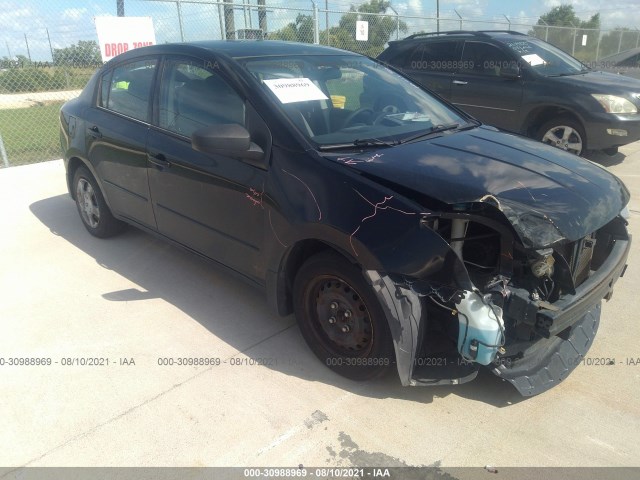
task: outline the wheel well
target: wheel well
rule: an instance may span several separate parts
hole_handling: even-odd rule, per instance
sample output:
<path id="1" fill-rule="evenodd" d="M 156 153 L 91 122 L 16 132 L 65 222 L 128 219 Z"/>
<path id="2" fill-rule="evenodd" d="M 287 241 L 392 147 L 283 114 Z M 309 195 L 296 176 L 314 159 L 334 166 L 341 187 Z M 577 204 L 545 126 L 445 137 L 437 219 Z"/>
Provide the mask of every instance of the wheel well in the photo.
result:
<path id="1" fill-rule="evenodd" d="M 540 127 L 550 119 L 561 116 L 566 116 L 570 117 L 578 123 L 582 124 L 579 118 L 572 112 L 564 108 L 552 106 L 548 106 L 544 107 L 540 107 L 533 110 L 529 115 L 526 123 L 525 124 L 524 133 L 531 138 L 535 138 Z"/>
<path id="2" fill-rule="evenodd" d="M 76 157 L 72 157 L 68 162 L 67 173 L 67 179 L 68 189 L 72 198 L 75 200 L 75 193 L 73 187 L 72 189 L 72 184 L 75 173 L 78 168 L 85 165 L 83 161 Z"/>
<path id="3" fill-rule="evenodd" d="M 281 271 L 281 285 L 280 289 L 283 295 L 283 303 L 279 308 L 281 315 L 287 315 L 293 312 L 292 295 L 293 285 L 297 272 L 307 259 L 316 254 L 329 251 L 335 253 L 350 263 L 357 264 L 355 260 L 344 251 L 322 241 L 313 239 L 308 239 L 296 243 L 292 248 L 284 261 L 283 267 Z"/>

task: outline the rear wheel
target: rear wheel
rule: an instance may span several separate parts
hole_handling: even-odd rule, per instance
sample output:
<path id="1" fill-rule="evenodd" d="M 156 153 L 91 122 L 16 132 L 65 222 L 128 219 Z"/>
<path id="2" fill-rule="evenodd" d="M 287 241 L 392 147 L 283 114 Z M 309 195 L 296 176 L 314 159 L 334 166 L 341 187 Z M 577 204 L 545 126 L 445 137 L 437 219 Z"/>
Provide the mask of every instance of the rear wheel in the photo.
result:
<path id="1" fill-rule="evenodd" d="M 78 167 L 74 175 L 73 184 L 77 208 L 84 226 L 93 235 L 100 238 L 105 238 L 113 236 L 121 232 L 125 226 L 124 223 L 114 218 L 109 209 L 99 188 L 95 179 L 86 167 Z"/>
<path id="2" fill-rule="evenodd" d="M 393 347 L 386 318 L 371 288 L 364 279 L 360 270 L 334 253 L 321 253 L 310 258 L 301 268 L 296 277 L 293 290 L 295 314 L 302 334 L 310 348 L 323 363 L 338 374 L 354 380 L 365 380 L 379 377 L 388 371 L 393 362 Z"/>
<path id="3" fill-rule="evenodd" d="M 582 125 L 571 117 L 566 116 L 562 116 L 551 120 L 542 125 L 538 131 L 537 138 L 542 142 L 577 155 L 584 153 L 586 144 L 586 137 Z"/>

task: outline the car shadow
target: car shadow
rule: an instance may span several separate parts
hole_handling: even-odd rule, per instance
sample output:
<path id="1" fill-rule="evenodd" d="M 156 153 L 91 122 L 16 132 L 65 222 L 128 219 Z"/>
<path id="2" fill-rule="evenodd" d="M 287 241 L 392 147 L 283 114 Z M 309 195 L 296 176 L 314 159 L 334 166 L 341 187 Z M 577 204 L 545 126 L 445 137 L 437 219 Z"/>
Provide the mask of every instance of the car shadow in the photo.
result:
<path id="1" fill-rule="evenodd" d="M 588 159 L 605 167 L 609 167 L 617 165 L 623 163 L 626 157 L 626 155 L 620 152 L 613 155 L 609 155 L 601 151 L 587 151 L 583 156 Z"/>
<path id="2" fill-rule="evenodd" d="M 296 376 L 305 380 L 329 384 L 358 395 L 375 398 L 392 398 L 421 403 L 430 403 L 435 398 L 456 395 L 500 407 L 516 404 L 523 399 L 512 386 L 486 371 L 482 371 L 474 381 L 463 385 L 416 388 L 402 387 L 395 371 L 379 380 L 364 382 L 354 382 L 339 376 L 321 364 L 306 346 L 292 315 L 283 318 L 271 312 L 267 305 L 264 293 L 197 256 L 132 227 L 116 237 L 106 240 L 95 238 L 86 231 L 68 194 L 64 194 L 38 201 L 30 205 L 31 212 L 55 235 L 63 238 L 81 251 L 93 258 L 101 268 L 112 270 L 140 287 L 101 293 L 104 299 L 116 302 L 128 302 L 159 298 L 174 306 L 198 322 L 211 333 L 251 359 L 277 359 L 264 365 L 287 375 Z"/>

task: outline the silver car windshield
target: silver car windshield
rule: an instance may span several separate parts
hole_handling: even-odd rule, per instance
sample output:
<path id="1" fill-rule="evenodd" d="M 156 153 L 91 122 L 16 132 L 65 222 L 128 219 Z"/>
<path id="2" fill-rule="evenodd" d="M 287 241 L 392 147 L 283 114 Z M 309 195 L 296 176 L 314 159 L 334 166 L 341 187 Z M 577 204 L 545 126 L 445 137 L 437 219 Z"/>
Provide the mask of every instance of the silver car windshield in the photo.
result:
<path id="1" fill-rule="evenodd" d="M 319 147 L 396 143 L 416 136 L 423 132 L 450 130 L 468 124 L 469 120 L 443 102 L 388 68 L 368 58 L 350 55 L 323 56 L 319 55 L 242 59 L 241 63 L 261 83 L 263 88 L 276 104 L 302 133 Z"/>

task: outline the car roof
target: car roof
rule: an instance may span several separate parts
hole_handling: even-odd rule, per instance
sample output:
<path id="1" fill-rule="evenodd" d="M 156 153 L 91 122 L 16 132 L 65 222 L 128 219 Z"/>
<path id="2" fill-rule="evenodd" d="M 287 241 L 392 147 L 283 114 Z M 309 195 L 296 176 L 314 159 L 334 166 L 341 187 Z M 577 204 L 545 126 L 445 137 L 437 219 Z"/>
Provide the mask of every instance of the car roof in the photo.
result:
<path id="1" fill-rule="evenodd" d="M 359 54 L 331 47 L 312 44 L 271 40 L 213 40 L 209 41 L 199 41 L 180 43 L 168 43 L 134 49 L 113 58 L 118 62 L 147 55 L 170 54 L 186 54 L 207 51 L 222 54 L 234 58 L 299 55 L 347 55 L 360 56 Z"/>
<path id="2" fill-rule="evenodd" d="M 457 30 L 455 31 L 450 31 L 432 32 L 420 33 L 409 36 L 404 39 L 389 42 L 390 44 L 407 42 L 412 41 L 422 41 L 426 40 L 435 41 L 447 38 L 451 39 L 464 38 L 482 38 L 487 39 L 489 38 L 502 40 L 505 39 L 522 39 L 523 37 L 530 38 L 534 38 L 520 32 L 508 30 L 483 30 L 479 31 Z"/>

